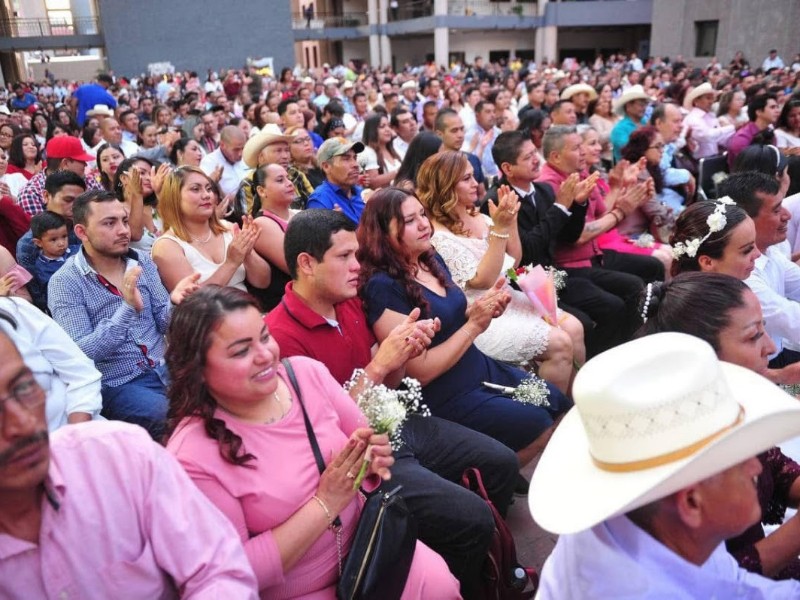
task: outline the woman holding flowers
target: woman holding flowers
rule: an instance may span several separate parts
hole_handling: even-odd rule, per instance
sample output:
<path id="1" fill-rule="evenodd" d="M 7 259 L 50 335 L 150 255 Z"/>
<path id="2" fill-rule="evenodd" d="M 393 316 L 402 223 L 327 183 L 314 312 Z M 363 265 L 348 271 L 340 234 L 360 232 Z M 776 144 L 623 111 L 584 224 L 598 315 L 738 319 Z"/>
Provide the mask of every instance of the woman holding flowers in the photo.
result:
<path id="1" fill-rule="evenodd" d="M 176 456 L 194 482 L 233 523 L 239 533 L 257 578 L 262 599 L 302 598 L 334 599 L 341 562 L 349 551 L 362 507 L 362 499 L 352 484 L 370 446 L 372 455 L 364 485 L 368 490 L 387 478 L 393 461 L 387 435 L 377 435 L 365 425 L 365 417 L 322 364 L 308 358 L 292 357 L 291 362 L 311 425 L 327 466 L 320 475 L 308 438 L 298 398 L 279 358 L 279 348 L 264 324 L 256 299 L 233 287 L 206 286 L 193 294 L 174 310 L 168 333 L 167 364 L 171 373 L 168 450 Z M 458 585 L 441 557 L 418 542 L 402 598 L 459 598 Z M 342 527 L 332 526 L 337 516 Z"/>
<path id="2" fill-rule="evenodd" d="M 417 306 L 421 309 L 423 318 L 440 318 L 441 328 L 427 352 L 407 362 L 406 373 L 421 382 L 424 400 L 433 414 L 456 422 L 493 437 L 516 451 L 521 465 L 530 461 L 546 442 L 552 432 L 554 421 L 570 406 L 561 392 L 537 379 L 531 380 L 540 385 L 537 391 L 518 401 L 483 384 L 499 384 L 513 391 L 528 377 L 525 372 L 486 356 L 472 342 L 489 327 L 492 319 L 501 316 L 510 301 L 510 295 L 504 289 L 505 279 L 501 278 L 486 292 L 469 305 L 463 292 L 453 281 L 445 264 L 431 244 L 432 229 L 425 210 L 416 197 L 396 188 L 386 188 L 373 194 L 363 213 L 357 235 L 359 246 L 357 257 L 361 265 L 359 280 L 360 294 L 365 303 L 368 321 L 380 342 Z"/>
<path id="3" fill-rule="evenodd" d="M 425 206 L 433 228 L 431 242 L 445 263 L 454 281 L 466 295 L 468 302 L 473 302 L 494 285 L 502 274 L 517 268 L 522 254 L 517 225 L 518 196 L 506 186 L 500 187 L 497 204 L 489 200 L 489 217 L 475 209 L 478 198 L 478 185 L 474 178 L 472 166 L 461 152 L 444 152 L 432 156 L 423 163 L 417 178 L 417 192 L 421 203 Z M 539 361 L 539 375 L 565 393 L 569 390 L 575 363 L 581 364 L 586 360 L 582 325 L 575 317 L 563 312 L 558 315 L 559 323 L 547 323 L 522 291 L 510 290 L 511 302 L 502 316 L 492 320 L 487 330 L 475 338 L 477 348 L 492 358 L 525 367 Z"/>

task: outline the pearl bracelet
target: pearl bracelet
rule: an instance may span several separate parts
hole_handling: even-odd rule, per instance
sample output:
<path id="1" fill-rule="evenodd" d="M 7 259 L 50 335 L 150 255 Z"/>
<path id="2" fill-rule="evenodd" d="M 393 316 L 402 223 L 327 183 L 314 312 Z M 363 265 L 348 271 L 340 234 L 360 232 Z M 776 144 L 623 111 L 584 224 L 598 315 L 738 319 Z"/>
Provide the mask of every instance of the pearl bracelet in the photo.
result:
<path id="1" fill-rule="evenodd" d="M 510 238 L 510 234 L 506 233 L 507 234 L 503 234 L 493 231 L 495 230 L 491 230 L 490 229 L 489 234 L 490 237 L 494 237 L 500 239 L 506 240 Z"/>

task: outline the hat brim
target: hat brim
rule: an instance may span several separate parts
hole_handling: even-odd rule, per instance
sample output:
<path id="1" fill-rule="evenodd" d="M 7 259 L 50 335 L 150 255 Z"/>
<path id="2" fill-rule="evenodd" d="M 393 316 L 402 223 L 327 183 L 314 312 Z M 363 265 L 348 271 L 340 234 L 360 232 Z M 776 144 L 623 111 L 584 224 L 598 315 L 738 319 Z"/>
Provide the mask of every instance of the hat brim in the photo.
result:
<path id="1" fill-rule="evenodd" d="M 630 102 L 637 100 L 645 100 L 649 102 L 651 101 L 651 98 L 645 94 L 635 93 L 636 94 L 631 94 L 627 97 L 623 94 L 616 102 L 614 106 L 614 111 L 618 114 L 624 114 L 624 107 Z"/>
<path id="2" fill-rule="evenodd" d="M 58 157 L 54 158 L 68 159 L 75 160 L 87 163 L 91 162 L 96 160 L 96 157 L 91 155 L 87 153 L 81 153 L 83 154 L 78 154 L 70 156 Z"/>
<path id="3" fill-rule="evenodd" d="M 243 162 L 250 168 L 256 168 L 259 154 L 268 145 L 278 142 L 290 143 L 294 138 L 294 136 L 288 135 L 277 135 L 270 132 L 260 132 L 247 141 L 243 150 L 242 157 Z"/>
<path id="4" fill-rule="evenodd" d="M 684 100 L 684 108 L 690 111 L 693 107 L 693 103 L 696 99 L 706 95 L 711 95 L 716 97 L 720 92 L 713 89 L 710 85 L 702 84 L 699 86 L 689 91 Z"/>
<path id="5" fill-rule="evenodd" d="M 590 86 L 585 84 L 578 84 L 576 85 L 567 87 L 561 94 L 561 99 L 568 100 L 574 96 L 581 93 L 588 93 L 590 101 L 595 101 L 598 97 L 596 90 Z"/>
<path id="6" fill-rule="evenodd" d="M 599 523 L 662 498 L 744 461 L 800 433 L 800 403 L 768 380 L 747 369 L 721 361 L 722 373 L 734 398 L 744 410 L 742 421 L 687 458 L 649 469 L 627 472 L 608 472 L 596 466 L 590 454 L 587 438 L 577 408 L 572 408 L 556 429 L 542 456 L 532 477 L 528 499 L 530 511 L 535 521 L 545 530 L 558 534 L 567 534 L 586 530 Z"/>

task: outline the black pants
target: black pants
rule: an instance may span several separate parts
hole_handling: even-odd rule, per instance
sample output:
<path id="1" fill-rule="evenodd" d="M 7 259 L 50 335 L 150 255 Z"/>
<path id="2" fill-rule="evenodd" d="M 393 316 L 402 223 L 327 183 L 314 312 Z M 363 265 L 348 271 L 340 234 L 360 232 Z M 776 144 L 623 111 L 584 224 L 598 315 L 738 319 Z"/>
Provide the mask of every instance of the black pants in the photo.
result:
<path id="1" fill-rule="evenodd" d="M 769 368 L 774 369 L 779 369 L 795 363 L 800 362 L 800 352 L 784 348 L 776 357 L 769 361 Z"/>
<path id="2" fill-rule="evenodd" d="M 640 278 L 646 283 L 664 280 L 665 274 L 664 264 L 659 260 L 651 256 L 617 252 L 604 249 L 602 263 L 603 268 L 635 275 Z"/>
<path id="3" fill-rule="evenodd" d="M 644 286 L 644 281 L 635 275 L 606 268 L 592 267 L 588 268 L 564 268 L 568 275 L 565 287 L 560 294 L 566 309 L 584 323 L 589 320 L 594 323 L 594 328 L 584 330 L 588 358 L 631 339 L 633 332 L 639 327 L 637 309 L 640 296 Z"/>
<path id="4" fill-rule="evenodd" d="M 481 472 L 487 493 L 500 513 L 504 515 L 510 503 L 519 470 L 517 456 L 512 450 L 490 437 L 442 418 L 411 416 L 404 425 L 401 437 L 403 444 L 394 454 L 396 462 L 391 469 L 392 479 L 382 484 L 389 491 L 399 484 L 403 486 L 401 494 L 418 523 L 418 538 L 441 555 L 461 584 L 461 594 L 467 600 L 480 599 L 480 582 L 481 570 L 494 530 L 494 520 L 486 504 L 479 496 L 460 485 L 461 475 L 467 467 L 477 467 Z"/>

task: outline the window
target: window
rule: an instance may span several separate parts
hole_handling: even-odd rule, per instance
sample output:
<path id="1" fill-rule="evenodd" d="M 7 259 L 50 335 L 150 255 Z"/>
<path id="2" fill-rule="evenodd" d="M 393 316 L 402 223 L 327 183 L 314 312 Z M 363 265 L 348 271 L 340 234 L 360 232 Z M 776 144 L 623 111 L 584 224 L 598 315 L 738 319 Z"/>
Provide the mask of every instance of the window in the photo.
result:
<path id="1" fill-rule="evenodd" d="M 712 56 L 716 54 L 716 47 L 719 21 L 716 20 L 712 21 L 695 21 L 695 27 L 696 43 L 695 52 L 695 56 Z"/>
<path id="2" fill-rule="evenodd" d="M 46 0 L 45 5 L 46 5 L 47 15 L 51 28 L 52 35 L 68 35 L 72 33 L 73 17 L 72 13 L 70 9 L 70 4 L 69 0 Z"/>

